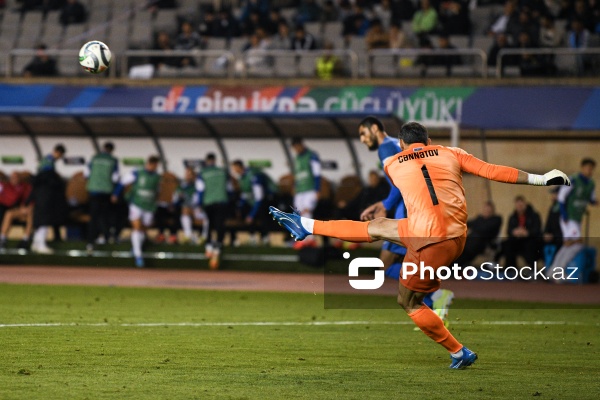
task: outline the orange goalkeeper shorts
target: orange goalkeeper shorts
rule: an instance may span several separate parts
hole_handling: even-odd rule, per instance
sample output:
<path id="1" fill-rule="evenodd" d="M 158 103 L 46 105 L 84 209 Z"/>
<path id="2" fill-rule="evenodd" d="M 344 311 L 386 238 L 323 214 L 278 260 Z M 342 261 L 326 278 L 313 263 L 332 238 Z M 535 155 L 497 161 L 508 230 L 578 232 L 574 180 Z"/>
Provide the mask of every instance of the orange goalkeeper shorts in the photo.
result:
<path id="1" fill-rule="evenodd" d="M 429 272 L 425 272 L 423 278 L 421 278 L 421 261 L 424 266 L 429 266 L 435 271 L 442 266 L 451 267 L 453 262 L 459 257 L 464 248 L 466 240 L 466 233 L 461 236 L 443 240 L 439 242 L 429 244 L 417 250 L 418 244 L 411 245 L 411 238 L 400 238 L 406 244 L 407 250 L 403 263 L 413 263 L 417 266 L 417 270 L 415 274 L 404 276 L 402 269 L 400 275 L 400 284 L 413 291 L 426 293 L 433 292 L 439 289 L 441 284 L 441 280 L 435 276 L 431 277 Z M 413 242 L 418 243 L 422 242 L 419 238 Z"/>

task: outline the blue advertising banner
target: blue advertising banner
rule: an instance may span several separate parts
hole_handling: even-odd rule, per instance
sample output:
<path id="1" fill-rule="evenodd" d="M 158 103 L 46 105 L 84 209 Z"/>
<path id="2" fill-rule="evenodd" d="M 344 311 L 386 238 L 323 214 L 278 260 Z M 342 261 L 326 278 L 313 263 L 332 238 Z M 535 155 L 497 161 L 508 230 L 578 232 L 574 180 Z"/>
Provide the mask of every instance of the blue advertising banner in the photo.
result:
<path id="1" fill-rule="evenodd" d="M 210 113 L 305 113 L 326 112 L 345 113 L 362 112 L 393 113 L 406 120 L 459 122 L 464 127 L 490 129 L 600 129 L 600 88 L 592 87 L 429 87 L 425 88 L 380 86 L 314 87 L 306 86 L 212 86 L 124 87 L 97 87 L 58 85 L 17 85 L 1 84 L 0 89 L 0 114 L 24 113 L 61 114 L 72 114 L 190 115 L 197 116 Z"/>

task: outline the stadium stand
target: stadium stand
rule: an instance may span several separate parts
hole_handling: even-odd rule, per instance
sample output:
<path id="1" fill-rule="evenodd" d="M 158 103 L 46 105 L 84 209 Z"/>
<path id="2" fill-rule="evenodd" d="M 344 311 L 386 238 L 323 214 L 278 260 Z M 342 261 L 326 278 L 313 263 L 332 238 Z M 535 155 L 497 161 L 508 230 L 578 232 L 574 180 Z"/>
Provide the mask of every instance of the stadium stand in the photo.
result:
<path id="1" fill-rule="evenodd" d="M 110 47 L 119 64 L 124 57 L 132 57 L 123 64 L 132 67 L 147 62 L 147 58 L 126 54 L 128 49 L 151 49 L 157 31 L 164 30 L 175 38 L 181 20 L 190 20 L 196 27 L 208 8 L 235 6 L 232 11 L 235 18 L 240 18 L 242 13 L 241 2 L 193 1 L 178 1 L 178 8 L 150 10 L 142 3 L 134 2 L 89 0 L 84 2 L 90 16 L 84 24 L 68 25 L 65 29 L 59 22 L 60 10 L 16 12 L 17 4 L 9 2 L 2 14 L 2 21 L 0 29 L 0 50 L 32 49 L 42 42 L 51 49 L 73 49 L 86 40 L 92 38 L 105 41 Z M 564 38 L 561 47 L 556 48 L 555 67 L 544 69 L 537 74 L 554 76 L 591 75 L 598 69 L 600 50 L 598 46 L 598 12 L 595 2 L 586 5 L 592 15 L 593 24 L 587 27 L 589 36 L 585 43 L 577 43 L 576 48 L 568 41 L 570 22 L 579 16 L 573 10 L 574 1 L 568 1 L 563 8 L 555 9 L 543 5 L 532 7 L 524 3 L 518 7 L 518 12 L 529 15 L 533 31 L 537 32 L 541 15 L 549 15 L 555 20 L 556 32 Z M 456 48 L 456 54 L 462 57 L 464 66 L 452 70 L 451 76 L 483 76 L 478 59 L 463 50 L 468 49 L 479 49 L 487 54 L 493 42 L 490 26 L 500 20 L 504 5 L 485 2 L 456 3 L 467 8 L 466 14 L 470 22 L 470 35 L 452 35 L 449 40 Z M 338 11 L 339 21 L 309 21 L 304 24 L 305 30 L 316 38 L 319 48 L 327 40 L 333 43 L 335 49 L 352 51 L 358 58 L 358 77 L 369 76 L 368 57 L 364 36 L 352 36 L 347 42 L 342 35 L 343 30 L 342 13 Z M 281 54 L 274 57 L 275 71 L 281 77 L 299 77 L 314 76 L 314 68 L 306 68 L 315 58 L 306 53 L 293 56 Z M 247 37 L 206 37 L 205 48 L 212 50 L 231 50 L 235 56 L 237 65 L 244 66 L 242 49 L 247 43 Z M 282 1 L 271 1 L 271 7 L 278 7 L 281 16 L 292 28 L 297 21 L 297 9 L 290 6 L 292 2 Z M 223 75 L 223 70 L 215 74 L 215 68 L 203 68 L 170 71 L 167 75 L 185 77 Z M 13 58 L 7 73 L 14 76 L 19 76 L 26 61 L 18 59 L 26 57 L 23 53 L 16 52 L 8 56 Z M 415 76 L 410 70 L 395 71 L 395 66 L 384 65 L 376 75 L 382 77 Z M 81 73 L 60 60 L 69 56 L 59 53 L 57 58 L 61 76 L 76 76 Z M 437 42 L 435 36 L 444 32 L 445 27 L 438 23 L 431 37 L 434 47 L 431 57 L 445 57 L 436 54 Z M 575 54 L 582 48 L 587 48 L 584 68 L 576 68 Z M 520 75 L 524 66 L 518 64 L 503 70 L 508 75 Z M 368 20 L 377 16 L 375 7 L 367 6 L 364 11 Z M 392 10 L 381 15 L 395 21 L 399 21 L 393 8 L 396 2 L 392 2 Z M 403 30 L 414 37 L 409 21 L 403 24 Z M 127 76 L 128 72 L 114 68 L 111 74 Z M 233 77 L 245 77 L 244 70 L 241 66 Z M 271 76 L 270 70 L 261 70 L 256 76 Z M 518 59 L 527 49 L 512 50 Z M 496 69 L 490 69 L 490 76 L 497 76 Z M 539 49 L 536 36 L 531 44 Z M 501 53 L 502 61 L 512 54 Z M 214 65 L 219 56 L 215 56 L 209 64 Z M 435 69 L 427 76 L 438 75 Z M 516 39 L 510 44 L 511 48 L 517 45 Z M 4 60 L 0 69 L 6 69 Z M 386 28 L 390 21 L 383 21 Z M 442 5 L 435 2 L 438 7 L 447 7 Z"/>

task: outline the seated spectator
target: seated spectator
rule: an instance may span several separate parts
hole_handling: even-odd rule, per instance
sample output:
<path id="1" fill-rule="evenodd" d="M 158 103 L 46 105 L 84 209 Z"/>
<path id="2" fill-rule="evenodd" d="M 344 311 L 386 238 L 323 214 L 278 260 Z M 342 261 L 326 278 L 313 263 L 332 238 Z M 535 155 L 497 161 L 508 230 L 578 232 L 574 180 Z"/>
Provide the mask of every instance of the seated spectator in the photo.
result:
<path id="1" fill-rule="evenodd" d="M 385 30 L 381 21 L 377 17 L 370 22 L 370 26 L 365 38 L 366 44 L 368 50 L 376 49 L 389 48 L 389 33 Z"/>
<path id="2" fill-rule="evenodd" d="M 525 259 L 526 265 L 532 267 L 539 258 L 539 250 L 541 234 L 541 220 L 539 215 L 530 204 L 528 204 L 523 196 L 520 195 L 515 198 L 515 209 L 509 218 L 507 229 L 508 238 L 503 242 L 502 251 L 505 257 L 505 267 L 510 266 L 517 267 L 517 256 L 521 256 Z"/>
<path id="3" fill-rule="evenodd" d="M 176 57 L 168 56 L 168 53 L 174 50 L 171 39 L 170 35 L 164 31 L 160 31 L 156 37 L 155 44 L 153 48 L 155 50 L 162 50 L 165 54 L 165 56 L 154 56 L 150 58 L 150 63 L 154 66 L 156 70 L 160 70 L 165 68 L 174 67 L 180 67 L 180 57 Z"/>
<path id="4" fill-rule="evenodd" d="M 437 12 L 434 7 L 432 7 L 429 0 L 421 0 L 421 6 L 419 10 L 415 12 L 413 16 L 412 23 L 412 28 L 414 33 L 419 36 L 425 34 L 430 34 L 434 32 L 437 28 L 438 20 L 438 16 Z"/>
<path id="5" fill-rule="evenodd" d="M 47 47 L 43 43 L 37 47 L 36 54 L 32 60 L 26 65 L 23 71 L 23 76 L 27 77 L 50 76 L 58 76 L 58 71 L 55 59 L 48 56 L 46 52 Z"/>
<path id="6" fill-rule="evenodd" d="M 375 4 L 373 7 L 373 12 L 376 18 L 380 20 L 384 30 L 389 30 L 391 22 L 392 22 L 393 8 L 390 0 L 381 0 L 380 4 Z"/>
<path id="7" fill-rule="evenodd" d="M 245 0 L 241 8 L 240 23 L 245 27 L 250 19 L 252 14 L 255 14 L 258 18 L 258 20 L 266 20 L 270 9 L 269 0 Z"/>
<path id="8" fill-rule="evenodd" d="M 316 59 L 316 65 L 315 69 L 316 75 L 319 79 L 325 80 L 329 80 L 335 77 L 340 77 L 344 75 L 344 68 L 342 63 L 340 59 L 331 52 L 335 48 L 331 42 L 326 42 L 324 46 L 325 53 L 321 56 Z"/>
<path id="9" fill-rule="evenodd" d="M 190 50 L 201 49 L 205 47 L 203 41 L 201 37 L 197 32 L 193 30 L 192 24 L 188 21 L 184 21 L 181 25 L 181 31 L 177 37 L 175 41 L 175 50 Z M 191 66 L 195 66 L 196 62 L 193 57 L 181 57 L 179 63 L 181 67 Z"/>
<path id="10" fill-rule="evenodd" d="M 468 220 L 467 224 L 468 230 L 467 238 L 463 252 L 455 262 L 463 267 L 469 265 L 477 255 L 483 254 L 487 247 L 495 247 L 495 241 L 499 235 L 502 223 L 502 217 L 496 214 L 494 203 L 490 201 L 485 201 L 482 212 L 473 219 Z"/>
<path id="11" fill-rule="evenodd" d="M 546 221 L 543 232 L 544 254 L 544 259 L 547 266 L 550 265 L 553 258 L 562 245 L 563 240 L 562 231 L 560 224 L 560 220 L 561 216 L 560 211 L 560 205 L 558 201 L 558 194 L 560 187 L 555 185 L 549 192 L 551 196 L 552 202 L 548 212 Z"/>
<path id="12" fill-rule="evenodd" d="M 444 54 L 444 55 L 420 55 L 415 62 L 415 64 L 421 66 L 421 76 L 426 76 L 428 66 L 442 66 L 446 67 L 446 76 L 451 76 L 453 66 L 461 63 L 461 59 L 459 55 Z M 438 39 L 438 49 L 443 50 L 453 50 L 457 48 L 453 45 L 452 45 L 447 34 L 441 34 Z M 423 48 L 428 48 L 435 50 L 428 37 L 423 43 Z M 436 54 L 434 50 L 432 54 Z"/>
<path id="13" fill-rule="evenodd" d="M 323 5 L 323 8 L 320 17 L 321 22 L 334 22 L 340 20 L 340 16 L 339 12 L 337 8 L 332 0 L 326 0 Z"/>
<path id="14" fill-rule="evenodd" d="M 530 39 L 531 45 L 530 47 L 537 47 L 538 43 L 537 41 L 539 37 L 539 24 L 537 20 L 532 20 L 530 13 L 527 11 L 523 10 L 519 13 L 518 22 L 516 26 L 516 30 L 512 32 L 506 32 L 512 35 L 513 39 L 513 43 L 518 43 L 520 39 L 520 35 L 526 31 Z"/>
<path id="15" fill-rule="evenodd" d="M 552 74 L 554 69 L 552 64 L 546 64 L 546 59 L 537 54 L 527 53 L 523 53 L 519 55 L 519 60 L 518 64 L 521 76 L 542 76 Z M 528 49 L 537 47 L 532 41 L 529 32 L 525 31 L 520 33 L 518 40 L 518 47 L 522 49 Z"/>
<path id="16" fill-rule="evenodd" d="M 517 24 L 518 26 L 518 15 L 516 7 L 514 0 L 507 0 L 504 5 L 503 12 L 501 15 L 494 19 L 494 21 L 490 27 L 488 31 L 488 35 L 496 35 L 500 33 L 506 33 L 510 35 L 513 33 L 518 31 Z"/>
<path id="17" fill-rule="evenodd" d="M 63 25 L 76 24 L 85 22 L 87 18 L 87 11 L 84 5 L 77 0 L 67 0 L 66 5 L 62 8 L 60 16 L 60 23 Z"/>
<path id="18" fill-rule="evenodd" d="M 445 0 L 440 3 L 438 15 L 439 21 L 443 30 L 450 35 L 469 35 L 471 30 L 471 23 L 469 15 L 469 2 L 465 0 Z"/>
<path id="19" fill-rule="evenodd" d="M 590 32 L 585 27 L 583 21 L 576 19 L 570 22 L 570 29 L 567 33 L 567 47 L 574 49 L 583 49 L 587 48 L 589 44 Z M 590 68 L 590 56 L 579 54 L 575 56 L 576 64 L 576 72 L 578 76 L 584 75 Z"/>
<path id="20" fill-rule="evenodd" d="M 413 44 L 411 38 L 402 28 L 402 23 L 398 21 L 399 22 L 393 22 L 390 24 L 389 35 L 389 47 L 392 49 L 397 49 L 412 48 Z"/>
<path id="21" fill-rule="evenodd" d="M 198 27 L 198 31 L 201 36 L 205 40 L 210 37 L 224 37 L 217 34 L 218 29 L 219 31 L 217 22 L 216 15 L 212 7 L 204 7 L 202 10 L 200 20 Z"/>
<path id="22" fill-rule="evenodd" d="M 6 220 L 6 229 L 2 229 L 0 236 L 0 248 L 5 247 L 8 231 L 12 224 L 14 219 L 21 215 L 26 216 L 27 214 L 26 210 L 29 210 L 29 214 L 32 215 L 28 201 L 32 188 L 31 184 L 24 179 L 18 172 L 12 172 L 8 182 L 0 182 L 0 223 L 3 228 Z M 32 226 L 31 227 L 32 218 L 28 219 L 29 224 L 26 227 L 25 234 L 22 241 L 28 242 L 30 237 Z"/>
<path id="23" fill-rule="evenodd" d="M 265 22 L 263 26 L 269 35 L 273 35 L 277 34 L 279 27 L 280 22 L 287 22 L 285 18 L 281 14 L 279 8 L 272 8 L 269 13 L 269 15 Z"/>
<path id="24" fill-rule="evenodd" d="M 488 52 L 488 66 L 493 66 L 494 68 L 497 64 L 497 57 L 500 50 L 512 48 L 509 42 L 508 36 L 504 33 L 499 33 L 494 36 L 494 42 L 492 46 Z M 505 55 L 502 59 L 502 67 L 510 65 L 516 65 L 518 62 L 518 58 L 513 55 Z"/>
<path id="25" fill-rule="evenodd" d="M 317 48 L 316 40 L 313 35 L 305 31 L 304 25 L 298 25 L 295 30 L 293 39 L 292 37 L 291 48 L 293 50 L 313 50 Z"/>
<path id="26" fill-rule="evenodd" d="M 342 35 L 344 36 L 346 43 L 349 43 L 351 36 L 365 36 L 367 31 L 369 27 L 369 22 L 361 7 L 359 6 L 355 6 L 350 14 L 346 16 L 342 22 L 343 24 L 343 28 Z"/>
<path id="27" fill-rule="evenodd" d="M 256 33 L 250 36 L 248 43 L 244 46 L 243 51 L 245 54 L 245 60 L 243 65 L 238 65 L 236 69 L 241 70 L 245 69 L 256 72 L 259 71 L 264 71 L 264 69 L 272 67 L 273 63 L 272 57 L 266 55 L 262 52 L 270 48 L 271 42 L 264 32 L 263 28 L 258 28 Z"/>
<path id="28" fill-rule="evenodd" d="M 538 40 L 540 46 L 553 48 L 560 47 L 563 41 L 563 39 L 557 29 L 555 23 L 554 18 L 549 14 L 545 14 L 541 16 L 540 21 L 539 39 Z"/>
<path id="29" fill-rule="evenodd" d="M 360 220 L 360 213 L 369 206 L 386 198 L 389 193 L 390 187 L 387 181 L 375 170 L 369 171 L 367 186 L 363 188 L 358 196 L 347 202 L 341 201 L 336 205 L 335 216 L 336 219 L 341 219 Z"/>
<path id="30" fill-rule="evenodd" d="M 273 36 L 271 47 L 274 49 L 284 50 L 288 50 L 292 48 L 292 41 L 290 33 L 290 29 L 288 23 L 284 20 L 280 21 L 278 30 L 277 34 Z"/>
<path id="31" fill-rule="evenodd" d="M 577 20 L 581 21 L 585 30 L 592 32 L 595 30 L 596 21 L 594 21 L 594 16 L 585 0 L 575 0 L 572 11 L 569 17 L 570 22 Z"/>
<path id="32" fill-rule="evenodd" d="M 296 23 L 303 24 L 307 22 L 319 21 L 322 10 L 319 4 L 314 0 L 301 0 L 297 10 Z"/>
<path id="33" fill-rule="evenodd" d="M 231 11 L 227 8 L 222 8 L 219 12 L 218 17 L 213 22 L 212 28 L 211 32 L 213 37 L 225 38 L 229 39 L 233 37 L 238 37 L 241 33 L 239 24 L 237 20 L 232 16 Z"/>
<path id="34" fill-rule="evenodd" d="M 6 212 L 2 221 L 0 237 L 0 248 L 6 247 L 6 241 L 10 231 L 16 221 L 24 222 L 25 225 L 22 237 L 18 245 L 18 249 L 25 249 L 29 248 L 31 236 L 33 228 L 33 204 L 29 203 L 11 209 Z"/>
<path id="35" fill-rule="evenodd" d="M 242 34 L 248 36 L 254 34 L 259 27 L 267 26 L 267 18 L 262 16 L 258 11 L 252 11 L 247 19 L 240 22 Z"/>

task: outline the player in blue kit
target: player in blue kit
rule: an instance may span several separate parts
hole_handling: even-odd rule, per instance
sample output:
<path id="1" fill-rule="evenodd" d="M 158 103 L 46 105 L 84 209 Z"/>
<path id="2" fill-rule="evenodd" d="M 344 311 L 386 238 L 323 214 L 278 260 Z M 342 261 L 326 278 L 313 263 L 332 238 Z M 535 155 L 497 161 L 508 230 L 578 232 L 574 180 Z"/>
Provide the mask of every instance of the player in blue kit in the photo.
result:
<path id="1" fill-rule="evenodd" d="M 377 150 L 379 159 L 382 165 L 390 158 L 401 152 L 399 141 L 390 137 L 385 131 L 383 123 L 375 117 L 369 116 L 362 120 L 358 127 L 360 141 L 371 151 Z M 384 262 L 386 276 L 398 280 L 404 257 L 406 253 L 406 248 L 388 241 L 384 241 L 379 258 Z M 442 289 L 425 296 L 424 302 L 448 325 L 447 319 L 449 306 L 454 296 L 453 291 Z M 393 219 L 402 219 L 407 217 L 405 203 L 399 190 L 386 175 L 390 188 L 389 196 L 380 203 L 387 212 L 393 214 Z M 386 217 L 386 215 L 377 215 L 372 212 L 374 207 L 370 205 L 361 215 L 361 220 L 370 220 L 380 217 Z"/>

